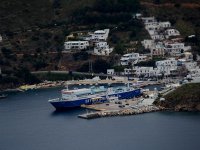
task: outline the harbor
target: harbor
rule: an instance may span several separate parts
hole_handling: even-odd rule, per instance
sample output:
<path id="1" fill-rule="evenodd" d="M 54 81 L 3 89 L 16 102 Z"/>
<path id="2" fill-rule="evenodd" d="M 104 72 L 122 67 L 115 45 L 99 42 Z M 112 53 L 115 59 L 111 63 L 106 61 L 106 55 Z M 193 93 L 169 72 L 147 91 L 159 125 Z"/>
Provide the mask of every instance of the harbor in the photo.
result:
<path id="1" fill-rule="evenodd" d="M 60 90 L 60 88 L 50 88 L 46 90 L 29 90 L 25 92 L 19 92 L 13 95 L 9 95 L 5 100 L 0 100 L 0 116 L 1 120 L 0 129 L 1 137 L 0 141 L 2 150 L 9 150 L 16 149 L 23 150 L 27 149 L 31 150 L 42 149 L 47 150 L 63 149 L 64 146 L 68 149 L 75 150 L 79 149 L 84 150 L 93 149 L 97 150 L 108 149 L 122 150 L 124 149 L 128 150 L 137 149 L 152 150 L 156 148 L 165 150 L 174 148 L 178 150 L 182 143 L 186 143 L 187 148 L 183 150 L 193 149 L 200 146 L 199 141 L 198 143 L 200 133 L 199 128 L 200 120 L 199 113 L 179 112 L 166 112 L 166 111 L 147 113 L 142 114 L 111 117 L 103 117 L 95 119 L 91 119 L 89 120 L 76 117 L 87 112 L 83 108 L 66 111 L 56 111 L 52 106 L 47 103 L 48 98 L 52 97 L 57 97 Z M 170 141 L 172 136 L 177 140 L 179 144 L 170 145 L 168 141 Z M 121 143 L 121 147 L 118 148 L 118 144 L 115 143 Z"/>
<path id="2" fill-rule="evenodd" d="M 46 81 L 42 83 L 35 85 L 26 85 L 19 88 L 22 90 L 39 89 L 63 86 L 66 88 L 61 91 L 62 95 L 61 98 L 57 98 L 49 99 L 49 103 L 50 103 L 57 109 L 66 109 L 76 107 L 80 107 L 85 109 L 87 113 L 79 114 L 78 117 L 85 119 L 90 119 L 106 117 L 121 116 L 136 115 L 140 114 L 161 111 L 165 109 L 154 105 L 154 101 L 161 98 L 161 96 L 173 91 L 175 89 L 180 86 L 176 80 L 172 80 L 152 81 L 141 81 L 137 79 L 130 81 L 129 82 L 127 78 L 123 78 L 107 79 L 102 80 L 98 77 L 94 77 L 96 78 L 82 80 L 60 81 L 54 82 Z M 149 91 L 148 86 L 155 87 Z M 158 86 L 163 87 L 159 90 L 156 90 Z M 107 86 L 101 86 L 105 84 Z"/>
<path id="3" fill-rule="evenodd" d="M 164 110 L 164 108 L 155 106 L 153 103 L 158 97 L 158 92 L 156 91 L 148 91 L 143 93 L 144 96 L 139 97 L 137 98 L 121 100 L 113 100 L 106 103 L 89 105 L 83 105 L 80 107 L 85 108 L 86 108 L 87 112 L 83 114 L 78 115 L 79 118 L 88 119 L 93 119 L 97 118 L 106 117 L 121 116 L 134 115 L 146 113 L 155 112 Z M 91 111 L 93 112 L 88 112 Z"/>

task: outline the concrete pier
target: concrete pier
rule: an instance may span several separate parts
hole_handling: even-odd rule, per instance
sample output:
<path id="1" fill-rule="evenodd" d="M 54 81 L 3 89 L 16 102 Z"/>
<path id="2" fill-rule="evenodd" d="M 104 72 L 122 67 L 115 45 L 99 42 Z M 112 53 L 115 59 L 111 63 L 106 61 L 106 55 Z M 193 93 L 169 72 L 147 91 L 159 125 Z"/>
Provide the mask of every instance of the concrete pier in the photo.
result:
<path id="1" fill-rule="evenodd" d="M 79 118 L 88 119 L 93 119 L 102 117 L 106 117 L 121 116 L 134 115 L 146 113 L 160 111 L 164 109 L 151 105 L 153 106 L 146 106 L 137 108 L 133 108 L 118 110 L 103 111 L 99 111 L 90 113 L 82 114 L 78 116 Z"/>
<path id="2" fill-rule="evenodd" d="M 141 97 L 139 98 L 131 99 L 127 100 L 123 100 L 113 101 L 107 103 L 88 105 L 82 105 L 83 108 L 89 109 L 95 111 L 93 112 L 87 113 L 79 115 L 78 117 L 85 119 L 91 119 L 103 117 L 119 116 L 134 115 L 151 112 L 160 111 L 164 109 L 153 105 L 153 103 L 156 97 L 143 98 Z"/>

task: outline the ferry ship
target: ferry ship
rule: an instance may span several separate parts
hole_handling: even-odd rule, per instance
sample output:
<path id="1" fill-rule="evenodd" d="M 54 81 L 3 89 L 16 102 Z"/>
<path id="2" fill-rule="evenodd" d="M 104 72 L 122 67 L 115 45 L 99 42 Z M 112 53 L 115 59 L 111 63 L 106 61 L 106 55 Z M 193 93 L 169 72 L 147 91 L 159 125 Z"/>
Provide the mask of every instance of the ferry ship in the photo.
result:
<path id="1" fill-rule="evenodd" d="M 107 89 L 101 86 L 101 87 L 96 88 L 96 87 L 87 88 L 70 90 L 66 89 L 61 90 L 62 96 L 61 98 L 51 99 L 48 101 L 57 109 L 67 109 L 72 108 L 79 107 L 82 105 L 89 105 L 99 103 L 109 102 L 109 97 L 116 97 L 120 100 L 125 99 L 130 99 L 141 95 L 141 91 L 140 89 L 136 89 L 124 86 L 108 88 Z"/>

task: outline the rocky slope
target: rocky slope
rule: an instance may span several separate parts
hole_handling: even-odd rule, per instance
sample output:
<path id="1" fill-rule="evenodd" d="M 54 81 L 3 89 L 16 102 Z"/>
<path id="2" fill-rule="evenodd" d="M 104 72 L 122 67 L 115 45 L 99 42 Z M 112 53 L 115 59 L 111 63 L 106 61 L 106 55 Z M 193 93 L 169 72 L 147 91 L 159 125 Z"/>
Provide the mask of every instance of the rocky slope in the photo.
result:
<path id="1" fill-rule="evenodd" d="M 166 108 L 168 109 L 172 109 L 176 111 L 200 111 L 200 83 L 193 83 L 189 84 L 186 84 L 180 87 L 174 91 L 170 93 L 165 96 L 164 95 L 165 101 L 158 101 L 156 104 Z"/>

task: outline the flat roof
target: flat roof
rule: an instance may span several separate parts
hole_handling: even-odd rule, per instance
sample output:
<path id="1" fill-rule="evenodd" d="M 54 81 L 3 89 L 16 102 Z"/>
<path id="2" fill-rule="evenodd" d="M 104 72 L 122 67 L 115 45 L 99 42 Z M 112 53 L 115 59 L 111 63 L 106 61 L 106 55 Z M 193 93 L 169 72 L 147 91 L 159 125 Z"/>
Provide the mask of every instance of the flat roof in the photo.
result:
<path id="1" fill-rule="evenodd" d="M 81 43 L 85 42 L 89 42 L 87 41 L 68 41 L 64 43 L 76 43 L 83 42 Z"/>
<path id="2" fill-rule="evenodd" d="M 93 33 L 100 33 L 104 34 L 107 33 L 103 30 L 98 30 Z"/>

